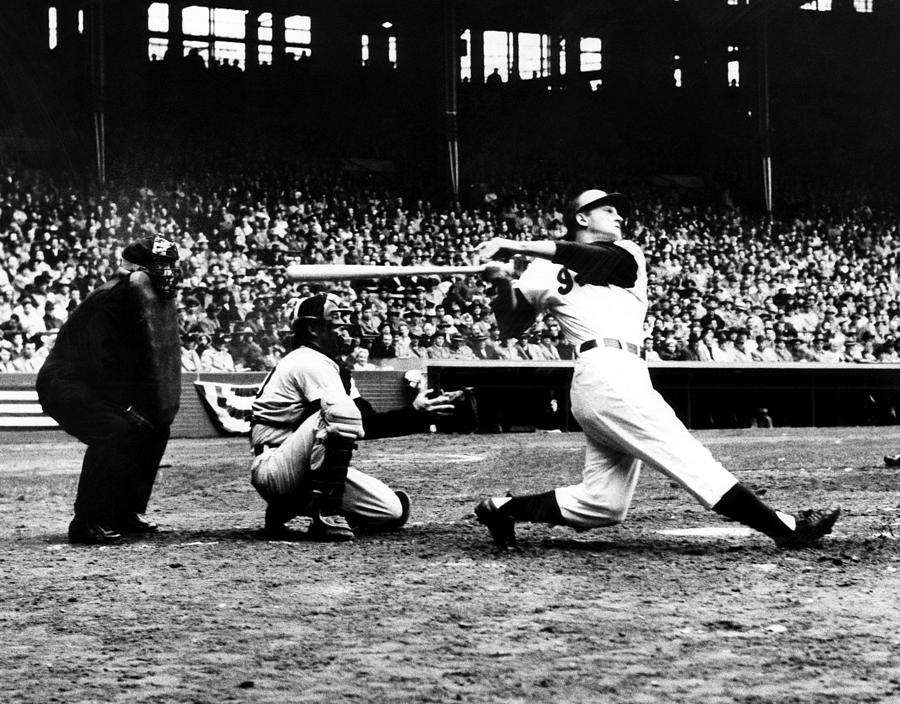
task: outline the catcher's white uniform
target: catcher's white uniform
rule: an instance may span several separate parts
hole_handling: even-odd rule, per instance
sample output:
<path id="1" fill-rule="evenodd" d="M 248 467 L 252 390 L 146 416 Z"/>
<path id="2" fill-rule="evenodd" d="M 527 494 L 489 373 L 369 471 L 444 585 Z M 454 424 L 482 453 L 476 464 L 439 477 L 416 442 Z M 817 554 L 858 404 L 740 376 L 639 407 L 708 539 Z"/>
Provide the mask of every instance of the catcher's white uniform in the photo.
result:
<path id="1" fill-rule="evenodd" d="M 634 280 L 610 282 L 608 273 L 589 267 L 580 274 L 546 259 L 535 259 L 513 286 L 538 310 L 550 311 L 558 319 L 566 337 L 580 352 L 576 360 L 571 389 L 572 412 L 585 433 L 587 444 L 585 464 L 581 483 L 555 490 L 562 517 L 573 527 L 590 528 L 611 525 L 623 521 L 631 502 L 642 465 L 645 461 L 682 485 L 709 509 L 738 482 L 685 427 L 651 383 L 647 366 L 639 354 L 643 338 L 643 324 L 647 309 L 647 283 L 645 259 L 637 243 L 621 240 L 603 245 L 559 244 L 570 249 L 569 255 L 590 256 L 592 247 L 597 247 L 598 263 L 609 256 L 599 250 L 619 246 L 628 252 L 637 264 Z"/>
<path id="2" fill-rule="evenodd" d="M 355 384 L 351 379 L 349 394 L 344 388 L 337 363 L 313 348 L 302 346 L 286 355 L 267 378 L 254 403 L 251 442 L 255 455 L 251 463 L 251 482 L 265 500 L 289 501 L 297 505 L 308 503 L 310 493 L 309 474 L 324 456 L 324 440 L 333 433 L 358 439 L 363 437 L 362 419 L 354 400 L 360 396 Z M 350 466 L 347 475 L 341 508 L 345 514 L 372 523 L 395 521 L 400 518 L 403 508 L 397 496 L 385 483 Z"/>

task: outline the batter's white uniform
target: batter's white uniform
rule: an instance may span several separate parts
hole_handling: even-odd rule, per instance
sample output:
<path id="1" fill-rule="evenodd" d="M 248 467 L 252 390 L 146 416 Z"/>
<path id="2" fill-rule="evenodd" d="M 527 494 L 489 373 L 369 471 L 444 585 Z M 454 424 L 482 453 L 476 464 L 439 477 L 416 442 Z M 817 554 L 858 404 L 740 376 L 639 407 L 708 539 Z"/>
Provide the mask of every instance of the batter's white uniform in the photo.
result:
<path id="1" fill-rule="evenodd" d="M 587 444 L 585 463 L 581 484 L 556 489 L 556 498 L 563 518 L 573 527 L 586 529 L 617 524 L 626 517 L 644 461 L 669 476 L 695 496 L 708 509 L 738 482 L 685 427 L 661 395 L 653 388 L 645 361 L 637 354 L 644 336 L 643 325 L 647 309 L 647 283 L 645 258 L 637 243 L 622 240 L 604 246 L 619 246 L 632 255 L 638 267 L 632 287 L 585 282 L 585 277 L 546 259 L 534 259 L 514 285 L 536 309 L 552 312 L 569 342 L 577 348 L 594 339 L 598 345 L 577 355 L 571 387 L 571 411 L 585 433 Z"/>
<path id="2" fill-rule="evenodd" d="M 267 378 L 253 405 L 254 422 L 251 433 L 251 447 L 260 452 L 251 462 L 251 482 L 263 498 L 289 501 L 295 505 L 305 505 L 310 498 L 309 475 L 313 464 L 323 456 L 325 439 L 332 430 L 328 420 L 328 408 L 343 409 L 346 414 L 355 411 L 354 399 L 360 395 L 352 380 L 349 394 L 345 391 L 337 365 L 332 359 L 312 348 L 301 346 L 285 356 Z M 341 509 L 350 518 L 356 516 L 370 523 L 399 520 L 403 510 L 399 499 L 388 486 L 376 478 L 350 467 L 348 471 Z"/>

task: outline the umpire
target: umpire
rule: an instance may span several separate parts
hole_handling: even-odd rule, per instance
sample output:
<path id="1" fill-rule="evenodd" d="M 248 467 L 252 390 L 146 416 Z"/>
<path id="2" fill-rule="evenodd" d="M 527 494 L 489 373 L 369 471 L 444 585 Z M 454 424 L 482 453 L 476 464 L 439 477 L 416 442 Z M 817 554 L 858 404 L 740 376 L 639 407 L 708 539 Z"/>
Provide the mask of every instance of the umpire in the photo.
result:
<path id="1" fill-rule="evenodd" d="M 158 528 L 143 519 L 169 435 L 170 426 L 178 409 L 180 393 L 180 346 L 174 297 L 180 276 L 177 249 L 167 239 L 157 236 L 132 242 L 124 250 L 118 271 L 83 301 L 60 330 L 54 348 L 38 374 L 36 386 L 42 407 L 65 430 L 87 445 L 68 534 L 69 542 L 79 544 L 107 544 L 127 534 L 150 534 Z"/>

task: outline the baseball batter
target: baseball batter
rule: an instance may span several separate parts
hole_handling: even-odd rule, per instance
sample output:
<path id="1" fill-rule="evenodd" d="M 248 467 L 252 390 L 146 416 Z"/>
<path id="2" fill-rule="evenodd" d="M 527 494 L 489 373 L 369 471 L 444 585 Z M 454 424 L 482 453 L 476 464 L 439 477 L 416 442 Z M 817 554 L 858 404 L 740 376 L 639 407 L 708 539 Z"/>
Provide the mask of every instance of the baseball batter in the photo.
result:
<path id="1" fill-rule="evenodd" d="M 449 394 L 428 395 L 430 390 L 424 388 L 409 407 L 378 414 L 360 395 L 350 373 L 338 363 L 350 311 L 335 294 L 316 294 L 300 303 L 293 323 L 294 349 L 281 360 L 266 379 L 252 407 L 251 447 L 255 455 L 251 463 L 251 482 L 267 503 L 265 533 L 275 537 L 290 537 L 292 533 L 285 524 L 298 515 L 312 518 L 307 538 L 335 542 L 353 540 L 357 529 L 374 530 L 401 527 L 409 517 L 410 499 L 403 491 L 395 492 L 378 479 L 349 466 L 358 440 L 363 438 L 386 437 L 427 430 L 435 415 L 455 412 Z"/>
<path id="2" fill-rule="evenodd" d="M 551 311 L 578 352 L 571 387 L 571 410 L 584 431 L 587 447 L 581 483 L 538 495 L 486 498 L 474 509 L 479 521 L 487 526 L 495 543 L 503 549 L 516 547 L 515 521 L 527 521 L 566 525 L 581 530 L 617 524 L 625 519 L 644 462 L 667 475 L 691 493 L 703 506 L 760 531 L 786 549 L 816 545 L 831 530 L 841 511 L 836 507 L 791 515 L 771 509 L 724 467 L 693 437 L 651 383 L 647 366 L 639 354 L 648 304 L 646 267 L 643 253 L 637 243 L 623 239 L 622 224 L 627 202 L 622 194 L 593 189 L 581 193 L 568 205 L 565 215 L 567 234 L 563 241 L 517 241 L 495 237 L 477 248 L 483 260 L 517 254 L 536 257 L 515 284 L 491 269 L 484 276 L 494 279 L 497 296 L 491 304 L 504 337 L 517 337 L 533 323 L 539 311 Z"/>

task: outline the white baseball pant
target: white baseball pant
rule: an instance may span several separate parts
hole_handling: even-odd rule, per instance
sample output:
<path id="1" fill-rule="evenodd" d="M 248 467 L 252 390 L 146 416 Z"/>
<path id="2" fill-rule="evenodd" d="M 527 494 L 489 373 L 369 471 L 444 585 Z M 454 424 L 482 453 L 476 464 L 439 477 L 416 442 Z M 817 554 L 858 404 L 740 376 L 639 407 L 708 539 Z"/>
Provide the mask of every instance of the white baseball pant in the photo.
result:
<path id="1" fill-rule="evenodd" d="M 277 447 L 268 447 L 251 461 L 251 483 L 265 499 L 287 499 L 304 508 L 310 500 L 309 477 L 314 448 L 328 430 L 327 422 L 320 412 L 316 412 L 306 420 Z M 384 483 L 372 476 L 350 467 L 348 471 L 341 508 L 348 517 L 356 516 L 368 523 L 398 520 L 402 514 L 402 506 L 395 493 Z"/>
<path id="2" fill-rule="evenodd" d="M 640 357 L 621 349 L 601 346 L 580 355 L 576 362 L 571 388 L 572 413 L 585 433 L 587 447 L 581 484 L 556 489 L 556 496 L 562 516 L 572 526 L 585 529 L 617 524 L 624 520 L 633 497 L 643 463 L 662 472 L 680 484 L 707 508 L 711 508 L 738 482 L 687 429 L 664 399 L 652 386 L 647 365 Z"/>

